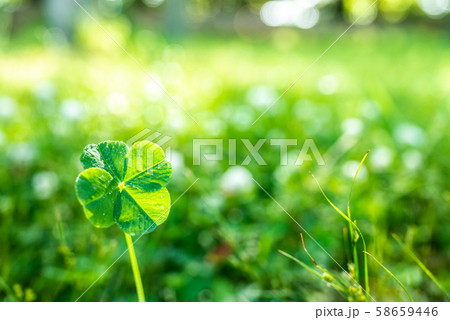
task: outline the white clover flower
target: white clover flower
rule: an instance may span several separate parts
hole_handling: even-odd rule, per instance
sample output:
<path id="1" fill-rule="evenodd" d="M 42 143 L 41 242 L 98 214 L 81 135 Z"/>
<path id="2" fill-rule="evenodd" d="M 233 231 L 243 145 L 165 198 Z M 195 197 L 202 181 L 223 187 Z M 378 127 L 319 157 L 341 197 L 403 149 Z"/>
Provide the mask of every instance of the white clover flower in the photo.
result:
<path id="1" fill-rule="evenodd" d="M 154 102 L 160 99 L 164 94 L 164 87 L 157 78 L 158 77 L 154 76 L 155 81 L 149 81 L 145 86 L 145 90 L 146 96 L 150 101 Z"/>
<path id="2" fill-rule="evenodd" d="M 83 110 L 82 104 L 78 101 L 74 99 L 67 99 L 62 102 L 60 107 L 60 111 L 63 117 L 67 119 L 76 120 L 80 119 L 83 115 L 84 111 Z"/>
<path id="3" fill-rule="evenodd" d="M 425 132 L 419 127 L 413 124 L 408 123 L 404 123 L 399 125 L 395 129 L 394 134 L 394 138 L 399 142 L 413 146 L 420 146 L 425 142 L 426 138 Z"/>
<path id="4" fill-rule="evenodd" d="M 380 106 L 378 102 L 374 100 L 367 100 L 361 104 L 360 108 L 360 112 L 365 118 L 369 119 L 373 119 L 377 118 L 380 114 L 381 113 L 380 109 L 381 110 Z"/>
<path id="5" fill-rule="evenodd" d="M 109 111 L 115 114 L 123 114 L 128 110 L 129 106 L 129 102 L 126 96 L 121 93 L 117 92 L 114 92 L 109 95 L 107 99 L 107 103 Z"/>
<path id="6" fill-rule="evenodd" d="M 14 115 L 16 111 L 16 104 L 15 100 L 8 96 L 2 96 L 4 97 L 0 97 L 0 118 L 8 119 Z"/>
<path id="7" fill-rule="evenodd" d="M 353 179 L 358 168 L 360 164 L 360 161 L 346 161 L 342 167 L 342 174 L 347 177 Z M 358 174 L 358 180 L 364 181 L 367 177 L 367 170 L 364 165 L 360 168 L 360 170 Z"/>
<path id="8" fill-rule="evenodd" d="M 29 164 L 35 159 L 36 155 L 36 151 L 33 145 L 29 143 L 25 142 L 21 142 L 23 143 L 14 143 L 9 145 L 6 154 L 7 152 L 7 158 L 12 162 L 17 164 L 21 164 L 25 165 Z"/>
<path id="9" fill-rule="evenodd" d="M 402 155 L 402 161 L 406 167 L 410 170 L 415 170 L 419 168 L 422 164 L 422 159 L 423 157 L 421 152 L 417 150 L 413 149 L 405 151 Z"/>
<path id="10" fill-rule="evenodd" d="M 42 171 L 35 174 L 32 179 L 32 187 L 36 198 L 41 200 L 50 198 L 54 194 L 58 188 L 59 180 L 57 174 L 51 171 Z"/>
<path id="11" fill-rule="evenodd" d="M 359 119 L 355 118 L 349 118 L 345 120 L 342 123 L 341 127 L 344 133 L 344 134 L 349 135 L 357 136 L 361 134 L 363 130 L 364 126 L 363 122 Z"/>
<path id="12" fill-rule="evenodd" d="M 325 95 L 330 95 L 336 93 L 338 89 L 339 85 L 338 79 L 333 75 L 325 75 L 320 78 L 317 84 L 318 91 Z"/>
<path id="13" fill-rule="evenodd" d="M 246 97 L 247 102 L 252 105 L 258 107 L 258 109 L 265 108 L 271 104 L 278 96 L 277 91 L 273 87 L 269 86 L 259 85 L 261 86 L 254 86 L 250 88 L 247 92 Z"/>
<path id="14" fill-rule="evenodd" d="M 374 148 L 371 153 L 370 162 L 372 166 L 376 169 L 382 169 L 387 167 L 390 166 L 393 160 L 393 152 L 388 147 L 384 146 L 380 146 L 375 148 Z"/>
<path id="15" fill-rule="evenodd" d="M 222 191 L 229 194 L 236 194 L 247 193 L 251 191 L 254 187 L 254 183 L 252 177 L 252 175 L 249 170 L 241 166 L 235 166 L 228 169 L 222 176 L 220 184 Z"/>
<path id="16" fill-rule="evenodd" d="M 41 82 L 36 86 L 34 90 L 34 94 L 38 99 L 43 100 L 48 100 L 53 99 L 55 95 L 57 90 L 55 84 L 49 81 L 44 81 L 42 82 Z"/>

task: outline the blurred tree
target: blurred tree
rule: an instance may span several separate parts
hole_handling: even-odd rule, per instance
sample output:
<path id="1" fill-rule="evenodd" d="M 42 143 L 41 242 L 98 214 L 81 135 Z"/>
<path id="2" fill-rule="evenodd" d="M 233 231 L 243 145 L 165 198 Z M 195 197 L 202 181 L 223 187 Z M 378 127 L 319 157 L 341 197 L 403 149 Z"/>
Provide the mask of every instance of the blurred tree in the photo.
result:
<path id="1" fill-rule="evenodd" d="M 193 19 L 197 22 L 215 18 L 218 13 L 228 13 L 224 16 L 231 19 L 238 10 L 244 6 L 249 7 L 256 13 L 267 0 L 134 0 L 98 0 L 92 1 L 78 0 L 89 12 L 94 13 L 110 18 L 120 15 L 130 16 L 137 11 L 128 10 L 135 7 L 144 15 L 160 16 L 170 36 L 181 35 L 186 31 L 188 24 L 188 16 L 201 16 L 201 19 Z M 29 15 L 44 17 L 46 25 L 50 28 L 56 28 L 64 33 L 67 39 L 71 39 L 75 24 L 75 15 L 81 11 L 73 0 L 0 0 L 0 33 L 8 35 L 22 25 L 30 22 Z M 435 24 L 444 25 L 449 23 L 448 14 L 450 12 L 444 1 L 438 0 L 380 0 L 357 22 L 361 24 L 369 24 L 381 18 L 391 23 L 397 23 L 409 18 L 433 20 Z M 374 0 L 319 0 L 316 7 L 322 12 L 336 12 L 328 22 L 344 17 L 349 21 L 353 21 L 359 16 L 372 4 Z M 310 1 L 308 0 L 271 0 L 275 1 Z M 142 12 L 142 4 L 145 4 L 144 12 Z M 208 29 L 208 24 L 203 26 Z"/>
<path id="2" fill-rule="evenodd" d="M 72 39 L 74 28 L 75 16 L 77 8 L 76 3 L 72 0 L 43 0 L 42 7 L 43 5 L 43 12 L 45 17 L 46 23 L 50 28 L 57 28 L 62 31 L 68 40 Z"/>
<path id="3" fill-rule="evenodd" d="M 166 0 L 165 9 L 165 20 L 166 28 L 170 36 L 180 36 L 185 33 L 186 29 L 186 21 L 185 0 Z"/>

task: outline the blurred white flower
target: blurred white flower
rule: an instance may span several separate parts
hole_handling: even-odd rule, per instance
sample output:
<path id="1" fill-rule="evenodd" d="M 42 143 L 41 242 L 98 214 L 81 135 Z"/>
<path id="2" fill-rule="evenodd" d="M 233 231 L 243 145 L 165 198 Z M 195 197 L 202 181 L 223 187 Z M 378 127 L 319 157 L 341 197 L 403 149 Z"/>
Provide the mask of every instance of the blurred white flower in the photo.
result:
<path id="1" fill-rule="evenodd" d="M 233 126 L 238 129 L 241 129 L 250 125 L 254 119 L 254 117 L 253 113 L 249 107 L 243 106 L 237 106 L 231 116 L 230 119 Z"/>
<path id="2" fill-rule="evenodd" d="M 229 194 L 236 194 L 247 193 L 251 191 L 254 187 L 254 183 L 250 171 L 245 168 L 241 166 L 235 166 L 228 169 L 222 176 L 220 184 L 222 191 Z"/>
<path id="3" fill-rule="evenodd" d="M 422 155 L 420 151 L 413 149 L 405 151 L 402 155 L 402 161 L 407 168 L 411 170 L 414 170 L 419 168 L 422 164 Z"/>
<path id="4" fill-rule="evenodd" d="M 14 143 L 9 145 L 7 151 L 7 158 L 13 163 L 25 165 L 30 163 L 35 159 L 36 155 L 36 151 L 32 144 L 25 142 L 21 142 L 23 143 Z"/>
<path id="5" fill-rule="evenodd" d="M 178 108 L 169 108 L 167 111 L 166 118 L 169 119 L 169 126 L 174 129 L 176 130 L 180 130 L 186 127 L 187 125 L 188 118 L 186 114 Z"/>
<path id="6" fill-rule="evenodd" d="M 261 7 L 260 14 L 260 18 L 265 25 L 274 27 L 285 26 L 295 26 L 302 29 L 309 29 L 313 27 L 318 23 L 320 14 L 318 9 L 315 7 L 321 0 L 290 0 L 288 1 L 268 1 Z"/>
<path id="7" fill-rule="evenodd" d="M 393 154 L 391 150 L 388 147 L 384 146 L 380 146 L 373 149 L 370 156 L 370 162 L 373 168 L 378 169 L 382 169 L 388 167 L 392 162 L 393 158 Z"/>
<path id="8" fill-rule="evenodd" d="M 398 125 L 395 129 L 394 134 L 394 138 L 401 143 L 408 144 L 412 146 L 420 146 L 425 142 L 426 138 L 424 131 L 419 127 L 415 125 L 407 123 Z"/>
<path id="9" fill-rule="evenodd" d="M 163 86 L 155 76 L 152 77 L 156 80 L 154 81 L 149 81 L 145 86 L 145 90 L 146 96 L 150 101 L 154 102 L 158 100 L 164 95 Z"/>
<path id="10" fill-rule="evenodd" d="M 378 102 L 374 100 L 367 100 L 362 103 L 360 107 L 360 111 L 363 116 L 368 119 L 374 119 L 379 116 L 381 112 L 380 110 L 380 106 Z"/>
<path id="11" fill-rule="evenodd" d="M 261 85 L 262 86 L 254 86 L 250 88 L 247 92 L 246 97 L 247 102 L 252 105 L 259 107 L 259 109 L 263 108 L 267 108 L 278 96 L 277 91 L 273 87 Z"/>
<path id="12" fill-rule="evenodd" d="M 349 178 L 353 179 L 356 172 L 360 164 L 360 161 L 346 161 L 342 167 L 342 174 Z M 367 177 L 367 170 L 363 164 L 358 174 L 358 180 L 365 180 Z"/>
<path id="13" fill-rule="evenodd" d="M 67 119 L 71 119 L 76 120 L 81 118 L 83 114 L 83 109 L 82 104 L 78 101 L 74 99 L 67 99 L 62 102 L 60 107 L 60 111 L 63 117 Z"/>
<path id="14" fill-rule="evenodd" d="M 325 75 L 320 78 L 317 84 L 317 87 L 319 91 L 323 94 L 328 95 L 334 94 L 338 89 L 339 85 L 338 79 L 333 75 Z"/>
<path id="15" fill-rule="evenodd" d="M 294 22 L 294 25 L 299 28 L 304 29 L 310 29 L 315 26 L 318 22 L 319 20 L 320 14 L 319 10 L 315 7 L 311 6 L 305 6 L 305 8 L 299 12 L 298 11 L 297 16 Z"/>
<path id="16" fill-rule="evenodd" d="M 115 114 L 122 114 L 126 112 L 129 106 L 129 103 L 127 97 L 121 93 L 117 92 L 114 92 L 109 95 L 107 99 L 107 103 L 109 111 Z"/>
<path id="17" fill-rule="evenodd" d="M 439 17 L 446 14 L 446 13 L 450 12 L 450 1 L 448 0 L 417 0 L 417 2 L 420 8 L 429 16 L 433 18 L 434 17 Z"/>
<path id="18" fill-rule="evenodd" d="M 354 118 L 349 118 L 345 120 L 342 123 L 341 127 L 345 135 L 353 135 L 355 136 L 360 135 L 364 127 L 363 123 L 360 119 Z"/>
<path id="19" fill-rule="evenodd" d="M 49 81 L 43 81 L 38 84 L 34 89 L 34 94 L 38 99 L 43 100 L 49 100 L 53 98 L 55 96 L 56 92 L 56 88 L 55 84 Z"/>
<path id="20" fill-rule="evenodd" d="M 59 182 L 57 174 L 51 171 L 42 171 L 35 174 L 32 179 L 32 186 L 34 194 L 36 198 L 41 200 L 50 198 L 54 194 L 58 187 Z"/>
<path id="21" fill-rule="evenodd" d="M 273 174 L 273 178 L 281 185 L 283 185 L 287 183 L 298 167 L 289 164 L 294 164 L 298 156 L 298 152 L 295 152 L 295 154 L 291 152 L 288 155 L 288 165 L 286 165 L 278 166 L 275 170 Z M 291 156 L 296 156 L 294 157 Z"/>
<path id="22" fill-rule="evenodd" d="M 205 129 L 214 137 L 216 137 L 220 135 L 223 135 L 223 132 L 226 126 L 226 123 L 220 119 L 211 119 L 205 123 Z"/>
<path id="23" fill-rule="evenodd" d="M 15 114 L 16 110 L 16 102 L 11 97 L 7 96 L 3 96 L 1 97 L 0 98 L 0 118 L 4 118 L 5 119 L 9 118 Z"/>

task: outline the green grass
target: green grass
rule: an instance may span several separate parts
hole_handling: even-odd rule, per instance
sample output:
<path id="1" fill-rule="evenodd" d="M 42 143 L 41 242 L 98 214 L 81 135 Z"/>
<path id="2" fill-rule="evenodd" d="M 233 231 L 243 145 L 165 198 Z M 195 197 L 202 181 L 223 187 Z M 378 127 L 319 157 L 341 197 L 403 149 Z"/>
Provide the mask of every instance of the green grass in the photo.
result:
<path id="1" fill-rule="evenodd" d="M 354 28 L 343 38 L 255 125 L 250 126 L 272 98 L 285 90 L 300 73 L 326 49 L 342 30 L 333 27 L 327 33 L 277 30 L 264 41 L 251 42 L 232 36 L 221 37 L 198 34 L 175 43 L 165 40 L 156 30 L 144 30 L 138 26 L 127 31 L 113 18 L 112 32 L 120 36 L 127 50 L 164 84 L 201 125 L 197 126 L 166 98 L 153 89 L 145 75 L 124 55 L 89 23 L 85 21 L 73 47 L 55 47 L 45 44 L 45 29 L 39 25 L 21 30 L 9 40 L 3 40 L 0 55 L 0 97 L 4 97 L 0 114 L 0 265 L 0 300 L 74 301 L 127 248 L 118 229 L 96 230 L 88 225 L 74 194 L 73 180 L 81 170 L 78 157 L 85 145 L 109 139 L 125 140 L 147 127 L 173 137 L 171 145 L 185 161 L 175 171 L 168 187 L 174 200 L 198 177 L 200 182 L 178 201 L 171 211 L 170 219 L 149 237 L 144 237 L 134 245 L 148 301 L 343 301 L 339 291 L 325 289 L 322 282 L 277 253 L 278 247 L 296 257 L 302 254 L 297 227 L 254 185 L 244 194 L 224 192 L 220 182 L 228 166 L 225 161 L 202 167 L 192 166 L 192 138 L 248 138 L 253 143 L 262 138 L 314 139 L 326 162 L 325 168 L 306 162 L 303 167 L 279 166 L 279 151 L 268 146 L 260 150 L 268 166 L 250 164 L 246 169 L 340 262 L 354 262 L 353 248 L 346 257 L 341 228 L 347 223 L 348 233 L 358 234 L 353 220 L 364 235 L 368 252 L 387 264 L 392 272 L 410 290 L 416 301 L 438 301 L 446 299 L 425 273 L 418 273 L 417 263 L 402 254 L 391 233 L 408 238 L 408 245 L 446 289 L 450 284 L 446 253 L 450 250 L 448 206 L 450 198 L 444 173 L 449 171 L 448 112 L 449 45 L 444 31 L 406 26 L 391 28 Z M 83 297 L 83 301 L 135 301 L 134 280 L 129 278 L 129 261 L 123 257 Z M 364 288 L 367 274 L 371 293 L 380 301 L 399 301 L 405 298 L 397 284 L 375 265 L 365 270 L 362 239 L 356 243 L 358 264 L 353 264 L 353 275 Z M 308 174 L 311 170 L 327 191 L 337 208 L 344 207 L 361 155 L 369 149 L 371 154 L 358 175 L 353 191 L 351 213 L 334 215 Z M 347 283 L 351 280 L 315 246 L 308 246 L 308 251 L 321 267 Z M 342 134 L 348 118 L 360 119 L 361 132 Z M 331 75 L 338 83 L 337 92 L 324 94 L 324 75 Z M 238 164 L 247 156 L 245 149 L 238 149 Z M 358 295 L 359 286 L 347 286 L 349 294 Z M 412 133 L 416 140 L 407 140 Z"/>
<path id="2" fill-rule="evenodd" d="M 404 250 L 408 255 L 423 271 L 438 287 L 442 292 L 448 300 L 450 300 L 448 292 L 442 284 L 425 265 L 409 247 L 401 241 L 399 237 L 395 234 L 392 234 L 393 238 L 401 245 Z"/>

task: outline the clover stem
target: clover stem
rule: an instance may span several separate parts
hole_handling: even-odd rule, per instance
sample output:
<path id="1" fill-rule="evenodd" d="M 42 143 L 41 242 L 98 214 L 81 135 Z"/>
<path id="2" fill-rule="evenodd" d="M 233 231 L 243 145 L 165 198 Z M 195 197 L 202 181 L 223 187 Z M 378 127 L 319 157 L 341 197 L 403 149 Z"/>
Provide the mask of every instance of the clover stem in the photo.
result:
<path id="1" fill-rule="evenodd" d="M 145 296 L 141 278 L 134 248 L 132 239 L 130 235 L 126 233 L 124 233 L 127 244 L 130 257 L 131 264 L 133 272 L 136 289 L 139 303 L 140 302 L 145 302 Z"/>

